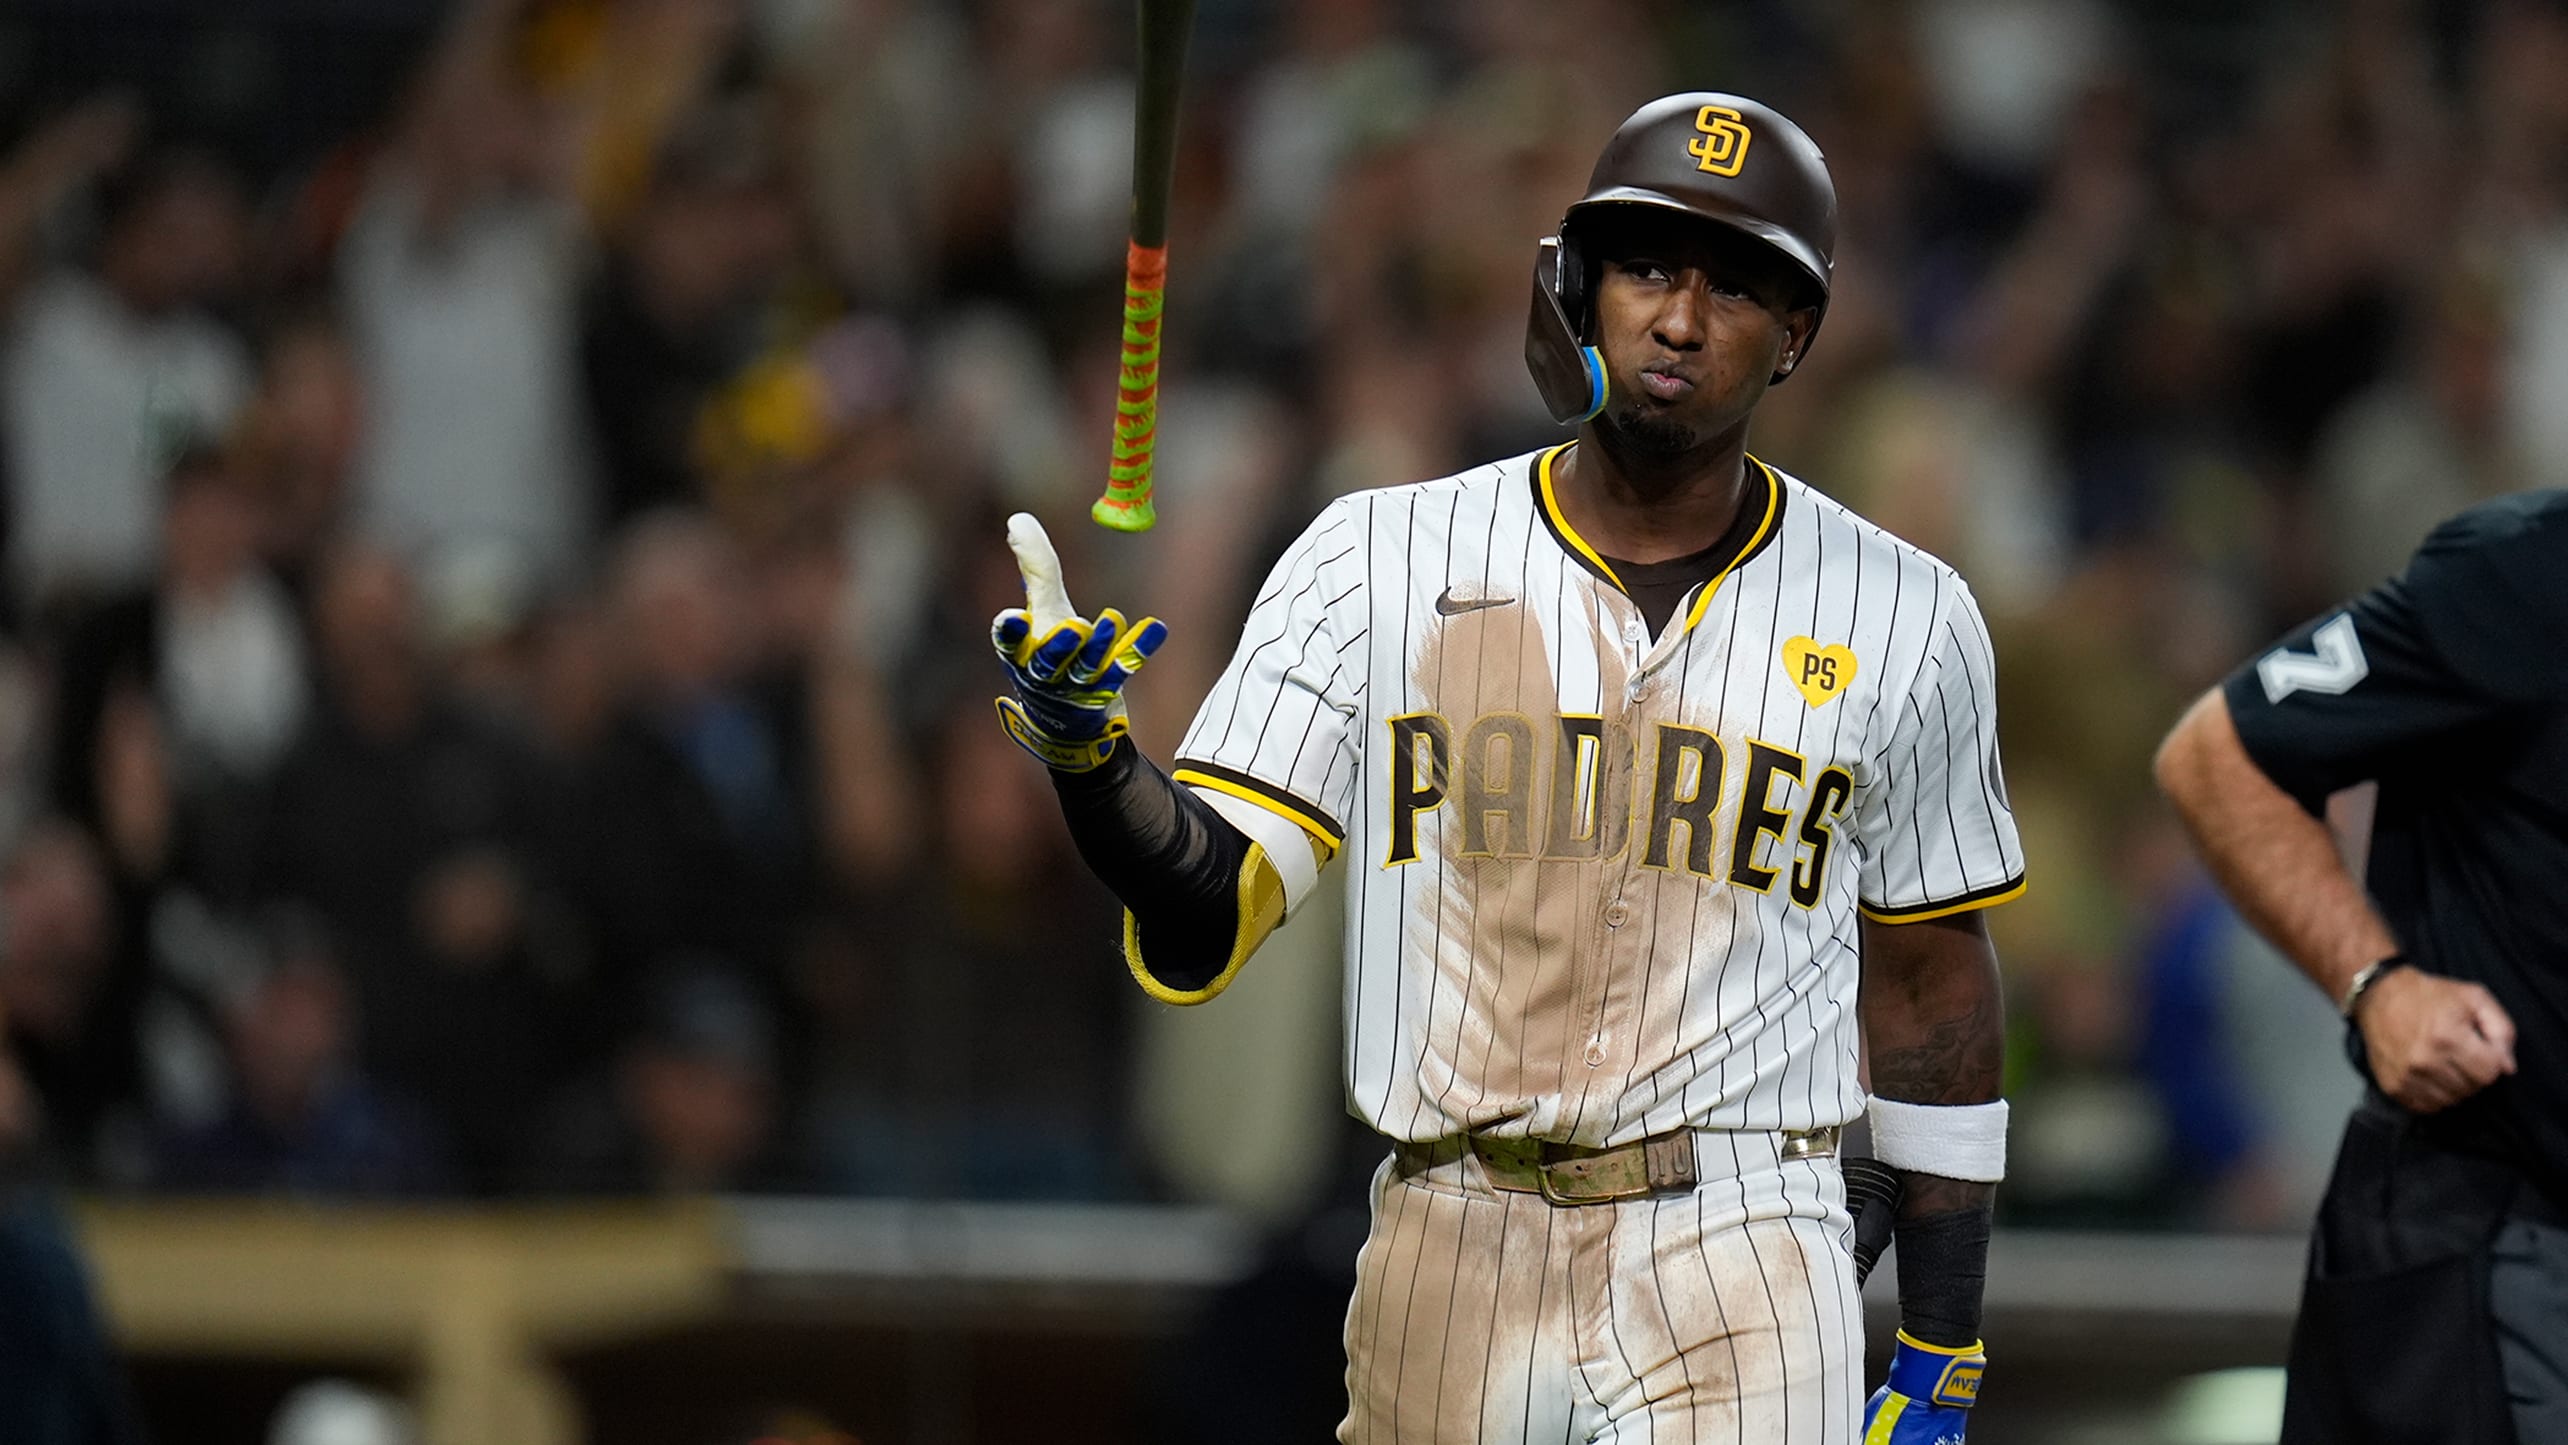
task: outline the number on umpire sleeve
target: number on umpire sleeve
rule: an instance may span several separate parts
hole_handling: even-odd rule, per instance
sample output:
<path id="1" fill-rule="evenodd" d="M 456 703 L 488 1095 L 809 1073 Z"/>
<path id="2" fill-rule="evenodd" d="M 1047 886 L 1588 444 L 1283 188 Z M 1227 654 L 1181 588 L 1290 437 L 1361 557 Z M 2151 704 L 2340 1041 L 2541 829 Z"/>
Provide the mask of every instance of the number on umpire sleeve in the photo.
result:
<path id="1" fill-rule="evenodd" d="M 2269 703 L 2278 704 L 2297 690 L 2334 696 L 2343 694 L 2367 677 L 2369 669 L 2351 615 L 2340 613 L 2317 628 L 2312 636 L 2314 655 L 2279 648 L 2260 659 L 2255 668 Z"/>

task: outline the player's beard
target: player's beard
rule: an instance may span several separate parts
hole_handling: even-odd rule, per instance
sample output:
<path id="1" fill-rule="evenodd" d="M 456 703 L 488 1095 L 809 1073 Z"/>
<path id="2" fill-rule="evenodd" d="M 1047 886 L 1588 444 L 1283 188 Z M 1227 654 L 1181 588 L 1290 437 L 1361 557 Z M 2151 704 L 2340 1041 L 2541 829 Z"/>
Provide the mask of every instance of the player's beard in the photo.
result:
<path id="1" fill-rule="evenodd" d="M 1610 407 L 1596 418 L 1599 442 L 1630 472 L 1656 472 L 1673 470 L 1699 447 L 1701 440 L 1693 427 L 1672 418 L 1654 414 L 1646 402 L 1632 401 L 1618 407 Z"/>

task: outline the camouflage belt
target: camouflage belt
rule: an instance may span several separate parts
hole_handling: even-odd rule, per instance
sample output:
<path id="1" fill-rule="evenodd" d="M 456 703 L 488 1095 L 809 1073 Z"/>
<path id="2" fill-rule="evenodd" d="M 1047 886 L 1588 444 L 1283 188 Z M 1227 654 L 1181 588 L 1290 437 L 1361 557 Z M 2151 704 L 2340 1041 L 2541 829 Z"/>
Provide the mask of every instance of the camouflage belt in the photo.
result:
<path id="1" fill-rule="evenodd" d="M 1696 1165 L 1696 1130 L 1680 1129 L 1620 1146 L 1596 1148 L 1546 1141 L 1468 1135 L 1398 1146 L 1403 1163 L 1415 1171 L 1457 1159 L 1467 1149 L 1481 1161 L 1491 1187 L 1504 1191 L 1538 1194 L 1556 1206 L 1584 1205 L 1691 1192 L 1703 1179 Z M 1839 1130 L 1833 1126 L 1778 1134 L 1778 1153 L 1781 1160 L 1830 1156 L 1836 1152 Z"/>

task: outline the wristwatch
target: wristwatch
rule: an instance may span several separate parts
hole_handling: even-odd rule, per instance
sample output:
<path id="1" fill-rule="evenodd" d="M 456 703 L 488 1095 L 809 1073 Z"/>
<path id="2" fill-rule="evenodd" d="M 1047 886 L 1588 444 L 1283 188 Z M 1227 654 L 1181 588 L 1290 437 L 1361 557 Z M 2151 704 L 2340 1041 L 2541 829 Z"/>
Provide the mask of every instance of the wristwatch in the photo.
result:
<path id="1" fill-rule="evenodd" d="M 2408 965 L 2409 959 L 2402 953 L 2394 953 L 2364 967 L 2356 973 L 2349 983 L 2339 1005 L 2341 1015 L 2351 1021 L 2361 1000 L 2382 975 L 2391 970 Z"/>

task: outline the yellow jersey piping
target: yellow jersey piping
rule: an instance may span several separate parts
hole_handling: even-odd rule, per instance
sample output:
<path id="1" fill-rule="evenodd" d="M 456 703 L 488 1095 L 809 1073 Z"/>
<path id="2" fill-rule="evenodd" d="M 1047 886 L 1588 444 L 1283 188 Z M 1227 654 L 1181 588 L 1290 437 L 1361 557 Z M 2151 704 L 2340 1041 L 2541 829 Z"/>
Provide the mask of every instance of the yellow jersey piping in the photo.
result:
<path id="1" fill-rule="evenodd" d="M 1901 924 L 1925 921 L 1990 907 L 2010 901 L 2022 895 L 2028 886 L 2025 875 L 2020 874 L 2009 881 L 1951 899 L 1927 902 L 1907 908 L 1884 909 L 1858 903 L 1863 917 L 1884 923 Z"/>
<path id="2" fill-rule="evenodd" d="M 1783 489 L 1780 477 L 1759 459 L 1749 456 L 1749 460 L 1766 476 L 1769 485 L 1765 512 L 1756 532 L 1738 554 L 1702 586 L 1687 617 L 1686 630 L 1690 631 L 1708 611 L 1709 603 L 1726 577 L 1759 552 L 1772 534 L 1780 510 Z"/>
<path id="3" fill-rule="evenodd" d="M 1628 596 L 1629 588 L 1598 551 L 1572 527 L 1558 505 L 1553 476 L 1554 462 L 1574 443 L 1562 443 L 1541 454 L 1535 470 L 1540 511 L 1549 528 L 1591 571 Z M 1766 504 L 1757 529 L 1744 544 L 1696 594 L 1684 626 L 1689 632 L 1707 612 L 1711 599 L 1729 575 L 1757 555 L 1772 540 L 1783 505 L 1784 489 L 1779 473 L 1752 455 L 1745 457 L 1767 480 Z"/>
<path id="4" fill-rule="evenodd" d="M 1298 799 L 1227 769 L 1211 772 L 1205 764 L 1179 765 L 1170 776 L 1178 783 L 1207 789 L 1246 801 L 1291 821 L 1319 842 L 1331 857 L 1343 843 L 1344 830 L 1325 814 Z"/>

